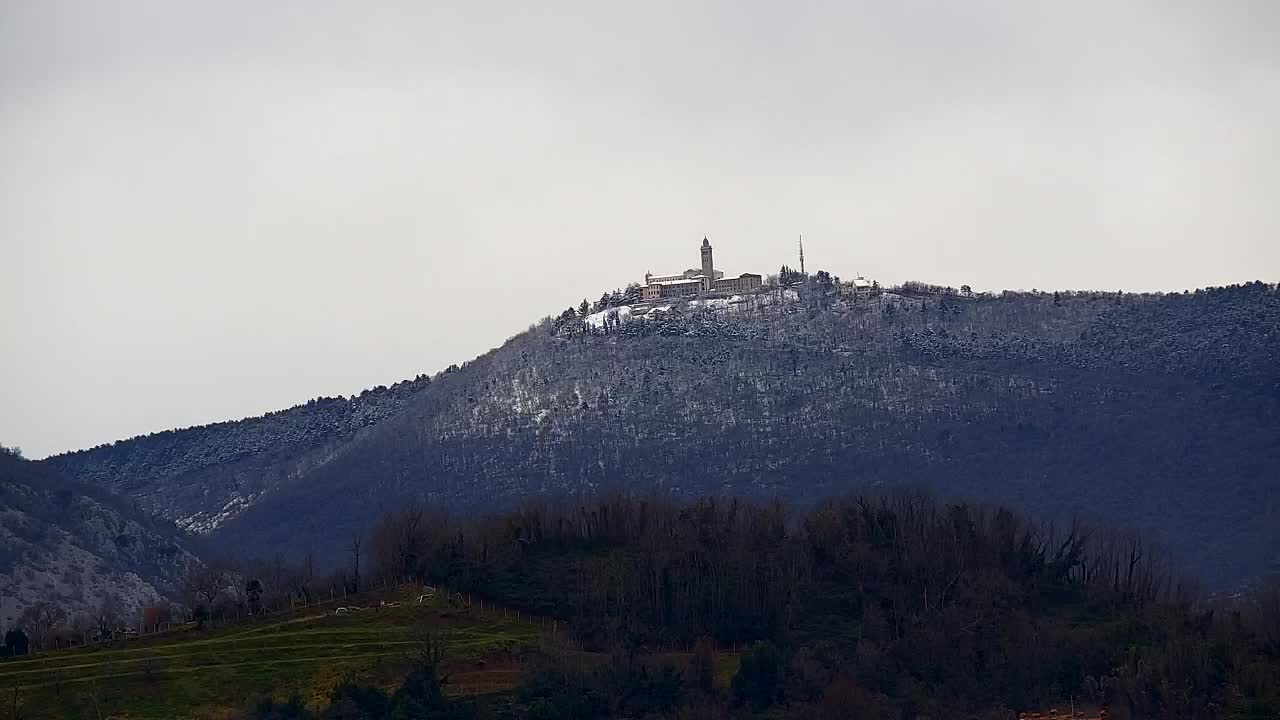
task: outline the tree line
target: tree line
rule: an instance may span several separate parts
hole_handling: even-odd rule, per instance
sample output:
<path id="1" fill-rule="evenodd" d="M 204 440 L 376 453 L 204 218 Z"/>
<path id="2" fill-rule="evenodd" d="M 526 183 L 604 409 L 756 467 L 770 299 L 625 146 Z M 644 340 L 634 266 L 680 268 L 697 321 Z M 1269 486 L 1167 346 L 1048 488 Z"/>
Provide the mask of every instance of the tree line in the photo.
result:
<path id="1" fill-rule="evenodd" d="M 797 514 L 781 504 L 710 498 L 689 503 L 619 494 L 591 501 L 543 502 L 482 519 L 456 520 L 417 504 L 386 515 L 371 532 L 371 560 L 384 572 L 416 577 L 567 621 L 575 646 L 626 660 L 630 674 L 666 672 L 642 659 L 674 646 L 748 647 L 729 694 L 714 701 L 736 706 L 817 709 L 834 697 L 856 698 L 872 717 L 935 717 L 964 712 L 1008 718 L 1008 713 L 1072 701 L 1105 705 L 1116 718 L 1213 718 L 1280 711 L 1280 583 L 1264 583 L 1239 600 L 1207 602 L 1141 534 L 1072 523 L 1063 527 L 1034 522 L 1005 508 L 941 502 L 920 491 L 846 497 Z M 550 676 L 562 687 L 571 672 L 559 666 Z M 687 672 L 678 669 L 675 685 L 689 691 Z M 578 674 L 575 684 L 601 681 L 594 673 Z"/>
<path id="2" fill-rule="evenodd" d="M 480 703 L 446 699 L 447 657 L 438 642 L 397 694 L 346 683 L 335 692 L 328 717 L 420 717 L 393 707 L 433 708 L 427 716 L 587 718 L 619 717 L 1010 717 L 1017 712 L 1072 702 L 1108 707 L 1113 718 L 1182 718 L 1273 717 L 1280 708 L 1280 583 L 1273 579 L 1231 598 L 1206 599 L 1173 569 L 1163 552 L 1140 534 L 1077 522 L 1060 525 L 1035 521 L 1003 507 L 941 501 L 921 490 L 847 496 L 801 511 L 779 503 L 704 496 L 696 500 L 614 493 L 590 499 L 548 499 L 495 515 L 459 517 L 418 502 L 385 514 L 368 532 L 351 533 L 343 566 L 320 571 L 313 559 L 207 563 L 189 572 L 172 619 L 203 623 L 268 612 L 286 602 L 316 602 L 329 592 L 356 592 L 383 576 L 427 582 L 563 621 L 567 635 L 526 658 L 527 679 L 515 692 Z M 312 711 L 296 704 L 265 703 L 251 710 L 251 717 L 312 717 Z M 66 619 L 32 612 L 21 632 L 36 635 Z M 737 667 L 727 685 L 713 678 L 723 654 L 735 654 Z M 366 702 L 382 710 L 363 715 L 338 712 Z"/>

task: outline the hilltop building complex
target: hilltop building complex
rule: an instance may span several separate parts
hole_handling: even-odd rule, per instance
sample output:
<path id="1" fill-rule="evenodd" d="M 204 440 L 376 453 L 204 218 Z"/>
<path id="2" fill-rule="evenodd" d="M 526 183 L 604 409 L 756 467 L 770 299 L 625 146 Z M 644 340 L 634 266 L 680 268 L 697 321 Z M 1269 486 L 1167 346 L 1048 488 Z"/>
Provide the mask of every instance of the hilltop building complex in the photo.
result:
<path id="1" fill-rule="evenodd" d="M 701 248 L 701 267 L 686 270 L 679 274 L 658 276 L 650 273 L 645 273 L 645 283 L 642 289 L 642 300 L 649 301 L 678 297 L 697 296 L 707 294 L 731 294 L 755 291 L 763 286 L 763 279 L 760 274 L 746 273 L 736 277 L 725 277 L 723 272 L 714 269 L 713 250 L 708 238 L 704 236 Z"/>

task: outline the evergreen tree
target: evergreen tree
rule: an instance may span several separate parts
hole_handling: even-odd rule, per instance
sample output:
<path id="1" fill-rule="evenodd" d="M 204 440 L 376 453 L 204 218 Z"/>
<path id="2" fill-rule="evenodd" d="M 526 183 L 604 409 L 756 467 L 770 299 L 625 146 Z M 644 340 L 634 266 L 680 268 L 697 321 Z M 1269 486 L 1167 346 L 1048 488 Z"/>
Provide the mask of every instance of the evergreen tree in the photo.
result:
<path id="1" fill-rule="evenodd" d="M 348 682 L 344 682 L 335 687 L 331 694 L 330 706 L 321 716 L 323 720 L 383 720 L 388 717 L 390 709 L 390 701 L 386 692 L 380 688 L 360 685 Z"/>
<path id="2" fill-rule="evenodd" d="M 14 628 L 5 633 L 4 638 L 3 654 L 6 656 L 23 656 L 29 653 L 30 642 L 28 637 L 24 631 L 19 628 Z"/>
<path id="3" fill-rule="evenodd" d="M 771 642 L 759 642 L 748 652 L 741 656 L 739 670 L 732 682 L 732 689 L 735 700 L 758 709 L 767 707 L 777 701 L 782 675 L 782 660 L 780 652 Z"/>
<path id="4" fill-rule="evenodd" d="M 248 581 L 245 587 L 245 594 L 249 609 L 251 613 L 255 613 L 259 612 L 261 605 L 261 598 L 263 591 L 263 586 L 260 580 L 255 578 Z"/>

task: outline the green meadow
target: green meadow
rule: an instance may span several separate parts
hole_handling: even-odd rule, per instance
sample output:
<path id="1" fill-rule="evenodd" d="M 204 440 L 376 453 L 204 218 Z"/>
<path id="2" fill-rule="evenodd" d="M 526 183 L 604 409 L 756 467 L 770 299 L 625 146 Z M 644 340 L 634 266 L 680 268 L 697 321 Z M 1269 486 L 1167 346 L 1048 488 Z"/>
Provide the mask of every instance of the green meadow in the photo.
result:
<path id="1" fill-rule="evenodd" d="M 137 719 L 234 718 L 263 696 L 282 700 L 297 691 L 310 705 L 323 706 L 334 686 L 347 679 L 394 689 L 407 671 L 424 631 L 449 638 L 450 693 L 489 693 L 511 689 L 520 679 L 519 657 L 553 629 L 544 622 L 499 611 L 457 607 L 437 597 L 419 606 L 406 596 L 401 607 L 373 607 L 336 615 L 332 605 L 275 618 L 210 630 L 191 630 L 0 662 L 0 718 Z"/>

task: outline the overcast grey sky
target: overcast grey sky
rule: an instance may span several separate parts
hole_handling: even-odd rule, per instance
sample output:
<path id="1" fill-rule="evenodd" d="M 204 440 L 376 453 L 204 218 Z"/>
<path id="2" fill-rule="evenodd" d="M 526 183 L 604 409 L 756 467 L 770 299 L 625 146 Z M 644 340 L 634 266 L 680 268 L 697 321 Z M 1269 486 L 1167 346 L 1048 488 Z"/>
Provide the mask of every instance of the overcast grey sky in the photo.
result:
<path id="1" fill-rule="evenodd" d="M 5 0 L 0 6 L 0 440 L 37 456 L 161 429 L 255 414 L 323 395 L 347 394 L 466 360 L 568 304 L 655 273 L 693 267 L 702 234 L 712 238 L 721 270 L 771 272 L 794 257 L 796 235 L 804 232 L 809 267 L 893 282 L 911 279 L 979 288 L 1181 289 L 1280 276 L 1280 3 L 1272 0 L 776 2 L 240 2 Z"/>

